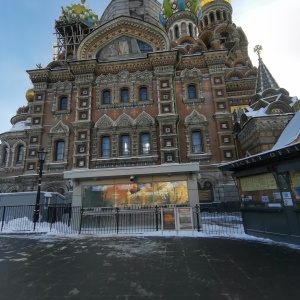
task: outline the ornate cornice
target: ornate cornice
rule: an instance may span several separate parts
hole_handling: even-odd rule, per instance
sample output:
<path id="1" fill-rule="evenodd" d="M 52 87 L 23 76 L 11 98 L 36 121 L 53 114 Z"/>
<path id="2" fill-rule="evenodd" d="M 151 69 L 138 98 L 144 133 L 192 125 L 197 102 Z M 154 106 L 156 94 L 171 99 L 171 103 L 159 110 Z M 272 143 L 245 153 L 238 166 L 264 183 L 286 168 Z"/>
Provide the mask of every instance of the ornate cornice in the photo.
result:
<path id="1" fill-rule="evenodd" d="M 28 70 L 27 73 L 29 74 L 31 82 L 34 83 L 47 82 L 49 77 L 50 69 L 37 69 L 35 70 Z"/>
<path id="2" fill-rule="evenodd" d="M 182 70 L 191 68 L 192 65 L 195 68 L 201 69 L 205 69 L 207 66 L 205 59 L 202 55 L 193 55 L 189 56 L 183 56 L 178 66 L 177 70 Z M 201 70 L 202 72 L 203 74 L 203 70 Z"/>
<path id="3" fill-rule="evenodd" d="M 248 90 L 252 90 L 251 91 L 253 95 L 255 91 L 256 81 L 256 79 L 254 78 L 255 79 L 237 80 L 227 81 L 225 82 L 226 86 L 226 91 L 228 92 L 232 92 L 236 91 L 239 92 Z"/>
<path id="4" fill-rule="evenodd" d="M 73 75 L 89 74 L 93 74 L 95 72 L 98 62 L 97 64 L 97 60 L 94 59 L 92 60 L 69 62 L 70 67 L 70 71 L 71 71 Z"/>
<path id="5" fill-rule="evenodd" d="M 177 62 L 178 62 L 180 58 L 179 57 L 178 51 L 165 51 L 167 52 L 157 53 L 150 53 L 149 56 L 150 61 L 151 65 L 155 68 L 156 67 L 166 66 L 170 65 L 175 66 Z"/>
<path id="6" fill-rule="evenodd" d="M 211 51 L 203 53 L 204 58 L 207 65 L 209 66 L 222 65 L 225 69 L 225 64 L 227 57 L 227 50 L 221 50 L 219 51 Z"/>
<path id="7" fill-rule="evenodd" d="M 151 62 L 150 62 L 148 58 L 141 58 L 143 59 L 129 60 L 131 61 L 125 60 L 121 61 L 117 61 L 106 63 L 101 63 L 97 65 L 96 70 L 96 74 L 97 76 L 103 74 L 107 75 L 108 74 L 116 74 L 122 71 L 135 72 L 141 70 L 141 71 L 148 70 L 148 71 L 152 70 Z"/>

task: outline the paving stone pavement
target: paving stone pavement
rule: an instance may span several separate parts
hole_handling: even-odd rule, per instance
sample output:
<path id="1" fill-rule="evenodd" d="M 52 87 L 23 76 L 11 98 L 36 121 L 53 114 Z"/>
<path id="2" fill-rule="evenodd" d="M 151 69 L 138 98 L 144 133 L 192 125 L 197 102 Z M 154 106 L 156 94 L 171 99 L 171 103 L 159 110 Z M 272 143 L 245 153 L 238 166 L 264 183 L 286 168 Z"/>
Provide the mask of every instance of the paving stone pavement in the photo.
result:
<path id="1" fill-rule="evenodd" d="M 240 300 L 281 299 L 288 300 L 299 299 L 300 271 L 300 250 L 276 244 L 271 244 L 254 241 L 222 238 L 176 237 L 115 236 L 111 237 L 93 236 L 51 237 L 47 236 L 0 236 L 0 300 L 81 299 L 85 300 L 94 299 L 169 299 Z"/>

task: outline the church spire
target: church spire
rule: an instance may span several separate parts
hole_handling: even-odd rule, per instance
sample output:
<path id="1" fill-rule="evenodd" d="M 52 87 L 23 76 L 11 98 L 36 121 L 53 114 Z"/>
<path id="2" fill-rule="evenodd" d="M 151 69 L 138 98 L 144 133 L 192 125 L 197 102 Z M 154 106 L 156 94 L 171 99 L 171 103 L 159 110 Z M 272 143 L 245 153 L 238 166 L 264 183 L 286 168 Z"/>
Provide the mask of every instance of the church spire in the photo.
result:
<path id="1" fill-rule="evenodd" d="M 274 78 L 266 66 L 263 62 L 261 56 L 262 47 L 261 45 L 257 45 L 256 47 L 255 45 L 254 52 L 258 53 L 259 60 L 259 64 L 257 78 L 256 89 L 256 93 L 261 93 L 266 90 L 270 88 L 279 89 L 279 86 Z"/>

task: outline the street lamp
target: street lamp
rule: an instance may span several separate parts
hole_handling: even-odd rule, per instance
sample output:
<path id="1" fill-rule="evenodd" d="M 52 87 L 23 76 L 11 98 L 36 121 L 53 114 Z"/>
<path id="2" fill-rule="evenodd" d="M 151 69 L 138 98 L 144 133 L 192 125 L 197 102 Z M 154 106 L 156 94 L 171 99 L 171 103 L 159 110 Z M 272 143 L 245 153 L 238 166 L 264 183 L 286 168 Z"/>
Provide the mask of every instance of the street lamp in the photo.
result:
<path id="1" fill-rule="evenodd" d="M 34 214 L 33 219 L 34 225 L 34 229 L 32 230 L 35 230 L 36 224 L 37 221 L 38 223 L 39 215 L 40 198 L 41 184 L 42 178 L 43 164 L 44 164 L 47 153 L 47 151 L 46 151 L 42 148 L 39 152 L 38 150 L 39 166 L 39 171 L 38 188 L 36 200 Z"/>

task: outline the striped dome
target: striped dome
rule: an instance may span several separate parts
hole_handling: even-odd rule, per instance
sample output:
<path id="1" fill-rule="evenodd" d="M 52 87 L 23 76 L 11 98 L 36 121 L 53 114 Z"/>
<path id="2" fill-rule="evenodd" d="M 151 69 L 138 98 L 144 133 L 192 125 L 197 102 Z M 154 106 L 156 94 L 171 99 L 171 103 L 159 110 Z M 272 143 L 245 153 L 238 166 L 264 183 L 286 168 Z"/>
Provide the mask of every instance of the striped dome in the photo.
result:
<path id="1" fill-rule="evenodd" d="M 212 2 L 219 1 L 228 2 L 226 3 L 232 4 L 232 0 L 201 0 L 200 2 L 200 6 L 203 7 L 207 4 Z"/>
<path id="2" fill-rule="evenodd" d="M 195 14 L 199 20 L 202 14 L 201 3 L 202 0 L 164 0 L 162 6 L 162 8 L 159 14 L 159 18 L 162 25 L 166 26 L 167 21 L 171 16 L 177 12 L 182 11 L 189 11 Z"/>
<path id="3" fill-rule="evenodd" d="M 71 5 L 64 7 L 62 13 L 63 11 L 62 19 L 66 18 L 69 19 L 79 19 L 84 22 L 90 26 L 96 26 L 94 25 L 98 23 L 98 17 L 91 9 L 87 7 L 82 4 L 71 4 Z"/>

